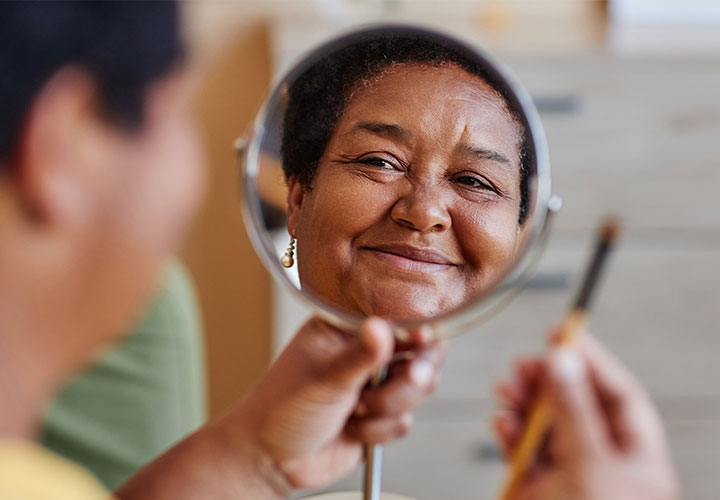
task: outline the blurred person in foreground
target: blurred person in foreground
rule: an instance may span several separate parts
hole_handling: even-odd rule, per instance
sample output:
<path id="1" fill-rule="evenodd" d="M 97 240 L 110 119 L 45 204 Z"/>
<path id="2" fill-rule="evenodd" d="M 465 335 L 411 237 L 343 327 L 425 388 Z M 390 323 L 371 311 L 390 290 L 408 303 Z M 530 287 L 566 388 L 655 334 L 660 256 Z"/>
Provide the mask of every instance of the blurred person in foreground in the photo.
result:
<path id="1" fill-rule="evenodd" d="M 661 420 L 647 392 L 627 369 L 593 338 L 585 333 L 574 347 L 556 347 L 549 358 L 527 358 L 516 363 L 514 377 L 497 384 L 496 391 L 505 408 L 495 417 L 493 424 L 502 451 L 509 457 L 514 451 L 524 430 L 528 413 L 540 391 L 545 391 L 550 398 L 554 425 L 535 465 L 523 479 L 515 500 L 679 500 L 679 485 L 669 452 Z"/>
<path id="2" fill-rule="evenodd" d="M 0 133 L 0 408 L 0 499 L 107 499 L 105 491 L 81 468 L 47 452 L 34 443 L 44 406 L 63 381 L 119 337 L 156 289 L 160 268 L 177 245 L 201 198 L 204 173 L 191 116 L 192 85 L 186 75 L 176 4 L 164 2 L 0 3 L 0 89 L 3 97 Z M 444 349 L 420 339 L 408 347 L 414 356 L 391 366 L 389 381 L 379 389 L 365 390 L 366 381 L 392 358 L 395 347 L 390 325 L 376 318 L 367 320 L 358 334 L 349 334 L 315 318 L 305 325 L 259 384 L 245 399 L 152 462 L 117 491 L 120 499 L 249 498 L 284 498 L 294 489 L 324 486 L 353 469 L 362 460 L 362 444 L 385 442 L 403 435 L 411 424 L 411 411 L 433 388 Z"/>
<path id="3" fill-rule="evenodd" d="M 83 370 L 68 380 L 44 413 L 38 436 L 42 446 L 88 469 L 108 489 L 112 490 L 120 486 L 140 468 L 206 422 L 206 394 L 204 352 L 201 319 L 192 281 L 180 260 L 173 258 L 164 265 L 159 277 L 160 284 L 147 308 L 118 343 Z"/>

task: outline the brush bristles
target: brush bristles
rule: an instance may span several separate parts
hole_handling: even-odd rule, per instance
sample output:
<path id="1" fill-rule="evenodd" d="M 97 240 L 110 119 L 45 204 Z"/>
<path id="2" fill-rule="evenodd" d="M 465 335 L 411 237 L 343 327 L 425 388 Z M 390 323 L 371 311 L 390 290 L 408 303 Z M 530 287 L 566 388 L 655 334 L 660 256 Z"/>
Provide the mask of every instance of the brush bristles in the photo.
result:
<path id="1" fill-rule="evenodd" d="M 619 219 L 615 217 L 607 217 L 603 222 L 601 226 L 600 233 L 600 240 L 604 243 L 609 245 L 614 243 L 617 239 L 621 231 L 621 225 Z"/>
<path id="2" fill-rule="evenodd" d="M 593 254 L 583 280 L 582 285 L 574 304 L 574 309 L 588 309 L 609 253 L 612 251 L 614 244 L 620 233 L 620 224 L 617 218 L 606 218 L 600 226 Z"/>

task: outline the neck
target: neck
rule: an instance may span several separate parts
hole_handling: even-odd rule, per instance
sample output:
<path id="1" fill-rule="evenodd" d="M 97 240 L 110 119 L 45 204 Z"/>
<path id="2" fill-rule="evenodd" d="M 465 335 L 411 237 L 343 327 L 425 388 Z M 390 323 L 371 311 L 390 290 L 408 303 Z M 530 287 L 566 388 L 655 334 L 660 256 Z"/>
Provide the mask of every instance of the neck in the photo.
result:
<path id="1" fill-rule="evenodd" d="M 66 338 L 63 331 L 43 320 L 43 315 L 38 309 L 37 304 L 29 304 L 22 298 L 27 294 L 27 290 L 18 285 L 14 270 L 0 266 L 0 276 L 4 276 L 0 283 L 0 438 L 9 437 L 28 439 L 34 437 L 37 425 L 47 402 L 57 388 L 58 381 L 68 372 L 63 367 L 62 359 L 53 355 L 57 346 L 50 345 L 53 339 Z M 46 335 L 50 331 L 54 335 Z"/>
<path id="2" fill-rule="evenodd" d="M 53 378 L 37 356 L 33 360 L 16 340 L 25 337 L 24 332 L 20 329 L 7 325 L 4 320 L 7 316 L 0 318 L 0 409 L 0 438 L 8 438 L 31 439 L 35 436 L 37 423 L 40 417 L 46 402 L 54 387 Z"/>
<path id="3" fill-rule="evenodd" d="M 61 282 L 59 277 L 50 273 L 51 267 L 43 264 L 54 261 L 53 247 L 39 243 L 27 224 L 15 199 L 15 192 L 6 187 L 7 183 L 0 174 L 0 438 L 30 439 L 34 437 L 37 425 L 47 402 L 72 366 L 74 350 L 72 331 L 61 327 L 67 323 L 61 313 L 68 308 L 66 304 L 55 305 L 64 296 L 51 284 Z M 64 302 L 72 304 L 72 297 L 67 296 Z"/>

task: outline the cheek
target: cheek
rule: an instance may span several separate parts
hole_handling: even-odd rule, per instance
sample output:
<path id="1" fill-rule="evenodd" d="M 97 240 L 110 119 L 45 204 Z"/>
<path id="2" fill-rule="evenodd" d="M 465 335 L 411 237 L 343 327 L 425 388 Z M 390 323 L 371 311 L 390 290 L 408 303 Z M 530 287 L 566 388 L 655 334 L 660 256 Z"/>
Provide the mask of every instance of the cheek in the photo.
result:
<path id="1" fill-rule="evenodd" d="M 298 239 L 302 234 L 311 240 L 311 244 L 322 242 L 324 246 L 348 246 L 353 238 L 378 222 L 387 214 L 392 203 L 392 189 L 362 178 L 338 168 L 330 167 L 324 172 L 319 170 L 313 185 L 308 202 L 303 204 L 298 232 Z"/>
<path id="2" fill-rule="evenodd" d="M 173 251 L 184 233 L 191 217 L 195 213 L 204 193 L 206 184 L 206 174 L 200 142 L 192 127 L 178 125 L 162 133 L 146 153 L 145 172 L 140 178 L 142 183 L 138 188 L 138 206 L 145 207 L 145 229 L 154 233 L 146 236 L 156 241 L 160 251 L 169 252 Z"/>
<path id="3" fill-rule="evenodd" d="M 184 234 L 190 219 L 196 212 L 204 197 L 207 185 L 207 171 L 205 167 L 205 157 L 199 138 L 195 129 L 189 126 L 180 132 L 178 139 L 170 142 L 168 146 L 170 160 L 165 163 L 166 170 L 165 175 L 168 180 L 173 179 L 174 190 L 172 204 L 177 212 L 171 212 L 166 216 L 174 221 L 179 236 Z M 178 144 L 183 146 L 178 148 Z"/>
<path id="4" fill-rule="evenodd" d="M 137 309 L 155 289 L 165 260 L 176 249 L 189 217 L 194 212 L 203 184 L 203 169 L 197 146 L 190 135 L 175 133 L 161 136 L 150 135 L 140 140 L 124 141 L 106 157 L 103 172 L 112 173 L 97 188 L 95 228 L 91 260 L 85 267 L 92 270 L 92 283 L 88 287 L 89 301 L 103 301 L 96 307 L 105 314 L 106 325 L 115 320 L 114 331 L 119 323 L 134 315 Z M 106 299 L 112 290 L 112 300 Z"/>
<path id="5" fill-rule="evenodd" d="M 296 226 L 298 271 L 302 285 L 314 290 L 326 299 L 340 297 L 344 294 L 338 287 L 343 281 L 343 276 L 352 271 L 354 258 L 353 243 L 354 239 L 382 219 L 388 201 L 385 196 L 381 196 L 376 186 L 368 185 L 368 179 L 361 180 L 354 176 L 340 170 L 331 168 L 329 172 L 319 169 L 310 192 L 306 193 Z M 347 303 L 340 307 L 348 307 Z"/>
<path id="6" fill-rule="evenodd" d="M 504 204 L 486 208 L 468 207 L 461 211 L 459 217 L 455 217 L 453 222 L 459 242 L 463 252 L 473 268 L 482 272 L 495 271 L 503 271 L 514 259 L 518 236 L 517 213 L 513 206 Z"/>

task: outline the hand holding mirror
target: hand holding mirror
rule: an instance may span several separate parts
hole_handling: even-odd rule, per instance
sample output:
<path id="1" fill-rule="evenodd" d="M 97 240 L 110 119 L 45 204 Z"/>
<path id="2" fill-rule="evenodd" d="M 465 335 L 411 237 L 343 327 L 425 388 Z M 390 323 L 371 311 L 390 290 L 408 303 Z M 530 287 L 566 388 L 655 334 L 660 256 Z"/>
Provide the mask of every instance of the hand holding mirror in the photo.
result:
<path id="1" fill-rule="evenodd" d="M 285 284 L 324 318 L 344 328 L 355 329 L 363 318 L 374 314 L 392 320 L 400 340 L 421 324 L 431 323 L 439 336 L 455 334 L 499 308 L 522 285 L 541 249 L 549 212 L 553 209 L 547 147 L 537 113 L 529 97 L 499 65 L 472 47 L 439 33 L 411 27 L 387 26 L 367 29 L 342 36 L 311 52 L 282 79 L 268 98 L 243 149 L 244 168 L 241 182 L 247 226 L 257 251 L 276 280 Z M 288 234 L 288 252 L 279 256 L 273 241 L 278 232 Z"/>

